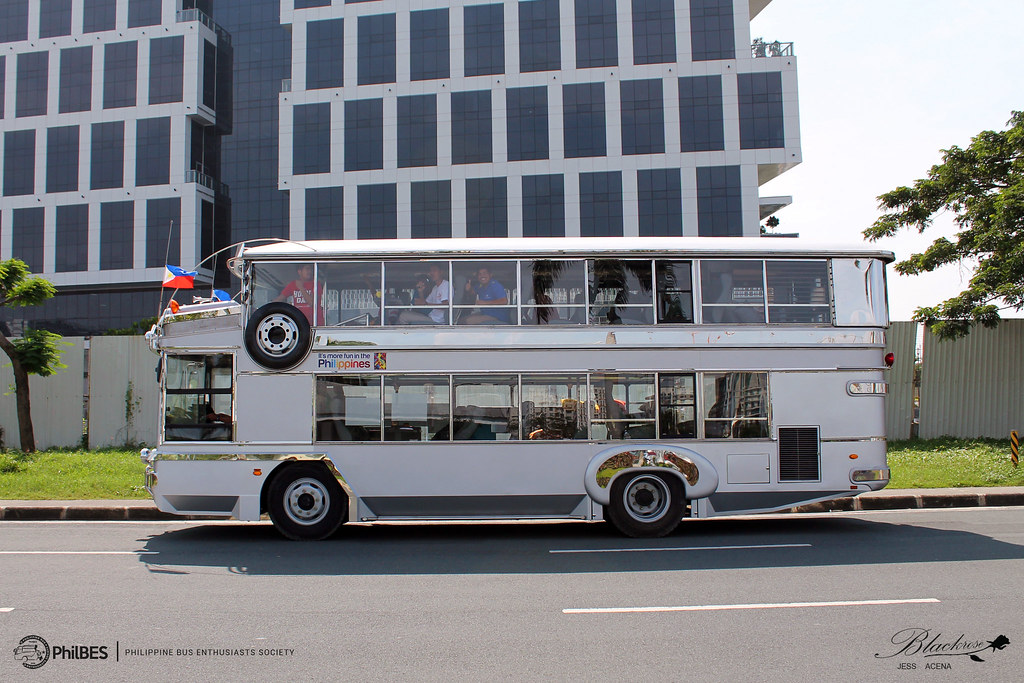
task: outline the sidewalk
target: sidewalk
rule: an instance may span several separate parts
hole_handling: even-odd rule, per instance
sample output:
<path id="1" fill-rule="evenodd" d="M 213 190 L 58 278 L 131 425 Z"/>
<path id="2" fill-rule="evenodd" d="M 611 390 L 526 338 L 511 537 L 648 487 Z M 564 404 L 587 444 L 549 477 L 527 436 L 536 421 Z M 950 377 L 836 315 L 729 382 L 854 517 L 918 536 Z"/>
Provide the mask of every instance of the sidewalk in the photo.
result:
<path id="1" fill-rule="evenodd" d="M 793 508 L 790 512 L 855 511 L 999 506 L 1024 506 L 1024 487 L 985 487 L 979 488 L 915 489 L 890 489 L 864 494 L 854 498 L 845 498 Z M 150 499 L 136 500 L 92 500 L 36 501 L 0 500 L 0 520 L 137 520 L 142 521 L 161 520 L 214 519 L 222 518 L 172 515 L 159 511 Z"/>

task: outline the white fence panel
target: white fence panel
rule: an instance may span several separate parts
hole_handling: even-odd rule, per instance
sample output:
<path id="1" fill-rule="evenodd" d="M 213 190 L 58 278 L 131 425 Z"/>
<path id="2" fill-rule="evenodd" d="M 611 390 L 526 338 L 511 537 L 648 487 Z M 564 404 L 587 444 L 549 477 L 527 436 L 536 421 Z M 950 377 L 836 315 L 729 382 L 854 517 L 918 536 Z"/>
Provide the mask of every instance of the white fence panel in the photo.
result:
<path id="1" fill-rule="evenodd" d="M 30 376 L 30 395 L 33 426 L 36 448 L 41 449 L 56 447 L 73 447 L 81 444 L 83 431 L 84 347 L 85 338 L 63 338 L 61 361 L 67 367 L 48 377 Z M 4 431 L 4 446 L 11 448 L 20 448 L 20 441 L 13 373 L 8 357 L 0 351 L 0 424 Z"/>
<path id="2" fill-rule="evenodd" d="M 887 374 L 888 392 L 886 399 L 886 435 L 889 440 L 910 438 L 913 418 L 913 382 L 917 333 L 919 328 L 919 322 L 893 322 L 886 335 L 886 352 L 892 352 L 895 356 L 895 363 Z"/>
<path id="3" fill-rule="evenodd" d="M 996 329 L 976 328 L 965 338 L 953 341 L 940 341 L 926 330 L 924 337 L 920 416 L 920 437 L 928 438 L 950 435 L 966 438 L 981 437 L 1008 438 L 1010 430 L 1024 428 L 1024 319 L 1003 320 Z"/>
<path id="4" fill-rule="evenodd" d="M 159 394 L 155 369 L 159 358 L 149 350 L 143 336 L 99 336 L 91 339 L 90 368 L 89 447 L 95 448 L 142 443 L 155 445 L 158 432 L 158 412 Z"/>

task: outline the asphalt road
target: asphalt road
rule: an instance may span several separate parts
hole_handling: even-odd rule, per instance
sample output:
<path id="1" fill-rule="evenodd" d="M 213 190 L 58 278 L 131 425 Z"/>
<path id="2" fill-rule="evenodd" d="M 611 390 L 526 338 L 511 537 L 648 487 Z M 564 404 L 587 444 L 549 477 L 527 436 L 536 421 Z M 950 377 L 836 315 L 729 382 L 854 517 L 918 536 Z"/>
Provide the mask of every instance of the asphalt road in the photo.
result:
<path id="1" fill-rule="evenodd" d="M 1024 647 L 1024 508 L 980 508 L 763 517 L 686 523 L 674 536 L 655 540 L 623 539 L 599 523 L 348 526 L 331 541 L 310 544 L 283 541 L 268 524 L 183 522 L 0 522 L 0 680 L 286 680 L 731 680 L 1020 680 Z M 51 658 L 37 670 L 26 669 L 13 651 L 30 634 L 47 641 Z"/>

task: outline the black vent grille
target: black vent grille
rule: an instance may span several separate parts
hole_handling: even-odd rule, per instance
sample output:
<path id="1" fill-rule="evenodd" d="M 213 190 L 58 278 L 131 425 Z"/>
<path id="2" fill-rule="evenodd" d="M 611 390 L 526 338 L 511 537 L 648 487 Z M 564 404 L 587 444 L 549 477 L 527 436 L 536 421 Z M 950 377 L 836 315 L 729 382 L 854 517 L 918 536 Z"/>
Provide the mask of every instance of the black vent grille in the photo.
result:
<path id="1" fill-rule="evenodd" d="M 780 481 L 816 481 L 820 479 L 819 444 L 819 431 L 817 427 L 785 427 L 779 429 L 779 445 Z"/>

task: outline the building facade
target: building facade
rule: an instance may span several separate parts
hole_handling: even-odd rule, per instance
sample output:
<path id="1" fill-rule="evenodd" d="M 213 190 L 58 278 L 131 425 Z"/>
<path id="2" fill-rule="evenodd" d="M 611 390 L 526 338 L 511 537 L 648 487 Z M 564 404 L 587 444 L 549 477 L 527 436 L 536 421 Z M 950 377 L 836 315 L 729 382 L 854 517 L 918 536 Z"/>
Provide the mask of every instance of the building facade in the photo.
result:
<path id="1" fill-rule="evenodd" d="M 787 199 L 759 197 L 758 187 L 800 161 L 796 68 L 791 45 L 751 40 L 750 22 L 769 0 L 26 0 L 0 0 L 0 186 L 0 258 L 19 257 L 59 287 L 59 297 L 40 309 L 5 313 L 14 332 L 25 323 L 82 335 L 124 326 L 157 312 L 164 263 L 199 266 L 202 277 L 210 278 L 219 263 L 203 258 L 233 241 L 262 237 L 319 238 L 622 236 L 670 235 L 754 236 L 763 218 Z"/>

